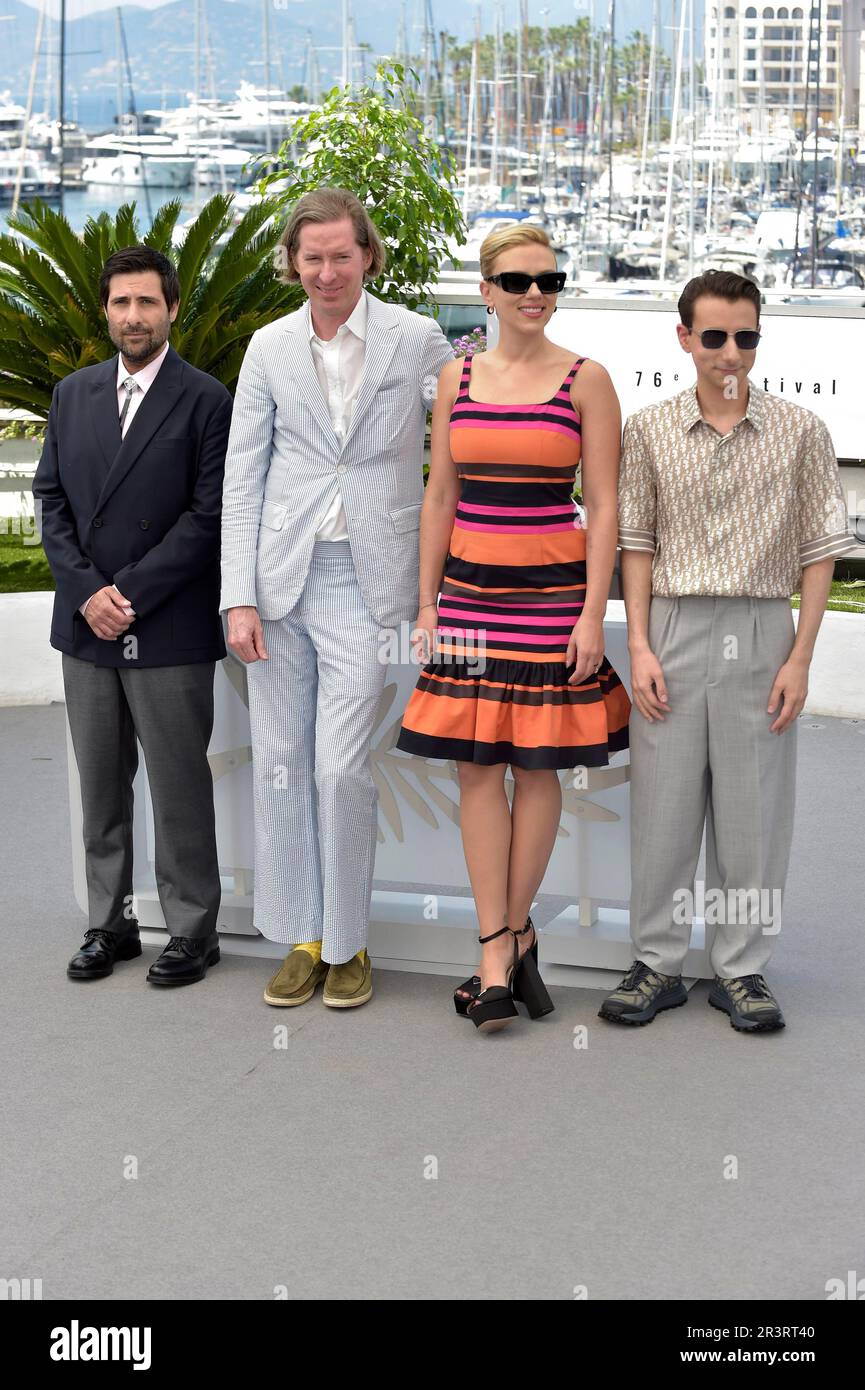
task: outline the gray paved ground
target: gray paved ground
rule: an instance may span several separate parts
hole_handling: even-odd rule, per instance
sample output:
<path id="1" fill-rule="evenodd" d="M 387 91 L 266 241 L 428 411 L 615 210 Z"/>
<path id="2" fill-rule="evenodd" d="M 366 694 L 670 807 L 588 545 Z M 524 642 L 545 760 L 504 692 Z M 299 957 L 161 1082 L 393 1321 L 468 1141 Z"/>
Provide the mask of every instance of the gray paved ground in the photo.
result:
<path id="1" fill-rule="evenodd" d="M 314 1002 L 283 1017 L 260 1002 L 269 963 L 227 955 L 202 984 L 166 993 L 144 985 L 152 949 L 93 986 L 67 982 L 64 967 L 84 928 L 72 895 L 62 707 L 0 709 L 4 820 L 0 915 L 4 969 L 0 1277 L 42 1278 L 44 1298 L 268 1299 L 283 1284 L 292 1298 L 572 1298 L 579 1284 L 594 1298 L 824 1299 L 826 1279 L 865 1272 L 865 1157 L 863 1006 L 865 724 L 802 720 L 799 807 L 786 921 L 769 976 L 789 1017 L 785 1033 L 760 1038 L 737 1035 L 696 985 L 687 1006 L 634 1033 L 600 1023 L 597 992 L 559 988 L 552 1017 L 485 1038 L 453 1014 L 447 978 L 379 971 L 372 1005 L 341 1014 Z M 288 1025 L 287 1048 L 273 1048 L 274 1022 Z M 575 1025 L 588 1024 L 588 1049 L 573 1048 Z M 738 1179 L 724 1180 L 724 1164 L 738 1159 Z M 123 1177 L 134 1157 L 138 1177 Z"/>

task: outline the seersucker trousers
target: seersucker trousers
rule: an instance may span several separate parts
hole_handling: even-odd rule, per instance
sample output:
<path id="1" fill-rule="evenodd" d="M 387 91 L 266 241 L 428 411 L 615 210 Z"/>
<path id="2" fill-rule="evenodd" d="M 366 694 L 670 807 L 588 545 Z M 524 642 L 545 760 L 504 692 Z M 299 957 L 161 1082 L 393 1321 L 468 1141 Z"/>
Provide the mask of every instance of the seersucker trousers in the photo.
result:
<path id="1" fill-rule="evenodd" d="M 377 834 L 377 793 L 371 770 L 370 747 L 387 668 L 381 657 L 380 629 L 361 596 L 348 540 L 315 544 L 306 584 L 293 610 L 284 618 L 261 621 L 269 657 L 248 666 L 255 809 L 255 925 L 268 939 L 286 944 L 323 940 L 322 959 L 331 964 L 344 963 L 366 946 Z"/>

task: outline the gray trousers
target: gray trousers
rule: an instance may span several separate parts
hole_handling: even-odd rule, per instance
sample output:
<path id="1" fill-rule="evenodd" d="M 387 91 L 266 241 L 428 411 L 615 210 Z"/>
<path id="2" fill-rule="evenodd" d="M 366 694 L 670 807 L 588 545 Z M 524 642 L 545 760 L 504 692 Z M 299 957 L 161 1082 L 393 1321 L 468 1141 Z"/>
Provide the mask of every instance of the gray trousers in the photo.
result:
<path id="1" fill-rule="evenodd" d="M 129 928 L 133 867 L 133 781 L 138 765 L 138 741 L 143 749 L 154 814 L 156 882 L 168 934 L 199 938 L 216 929 L 221 892 L 216 843 L 212 776 L 206 755 L 213 724 L 214 662 L 130 669 L 99 666 L 64 653 L 62 663 L 68 720 L 80 779 L 90 927 L 121 933 Z"/>
<path id="2" fill-rule="evenodd" d="M 289 616 L 262 623 L 269 660 L 253 662 L 247 669 L 253 757 L 255 834 L 254 923 L 266 938 L 286 944 L 323 940 L 322 959 L 333 964 L 344 963 L 366 946 L 377 835 L 377 792 L 371 769 L 370 746 L 387 670 L 380 657 L 379 628 L 362 599 L 348 542 L 317 542 L 303 593 Z"/>
<path id="3" fill-rule="evenodd" d="M 780 906 L 789 859 L 794 813 L 797 728 L 795 724 L 779 735 L 768 732 L 775 717 L 766 713 L 771 687 L 794 642 L 794 627 L 788 599 L 652 597 L 648 639 L 666 677 L 671 711 L 661 723 L 647 721 L 634 706 L 630 722 L 631 796 L 631 932 L 637 958 L 664 974 L 679 975 L 689 943 L 692 915 L 706 915 L 708 937 L 715 926 L 710 961 L 717 976 L 728 978 L 763 972 L 780 926 Z M 704 825 L 706 829 L 706 874 L 703 904 L 697 894 L 695 911 L 690 911 Z"/>

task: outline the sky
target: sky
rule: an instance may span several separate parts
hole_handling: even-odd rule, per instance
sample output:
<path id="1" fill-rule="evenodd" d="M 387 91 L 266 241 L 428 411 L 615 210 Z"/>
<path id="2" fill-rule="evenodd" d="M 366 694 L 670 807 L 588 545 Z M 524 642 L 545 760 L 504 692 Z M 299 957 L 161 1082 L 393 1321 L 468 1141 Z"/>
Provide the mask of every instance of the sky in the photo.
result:
<path id="1" fill-rule="evenodd" d="M 585 15 L 593 8 L 596 24 L 602 26 L 608 11 L 608 0 L 546 0 L 552 23 L 561 23 L 575 14 Z M 617 0 L 617 27 L 623 34 L 640 25 L 645 29 L 651 21 L 652 0 Z M 72 19 L 116 7 L 117 0 L 67 0 L 67 17 Z M 355 19 L 361 19 L 366 8 L 392 10 L 396 24 L 400 8 L 400 0 L 354 0 Z M 515 26 L 518 9 L 517 0 L 505 0 L 504 11 L 505 29 L 511 29 Z M 483 28 L 492 30 L 494 7 L 492 0 L 482 2 Z M 539 0 L 529 0 L 529 23 L 540 24 L 542 6 Z M 136 5 L 148 9 L 157 8 L 173 0 L 135 0 Z M 49 14 L 56 19 L 60 11 L 60 0 L 47 0 Z M 279 0 L 279 8 L 288 9 L 304 0 Z M 702 24 L 703 2 L 697 0 L 696 13 L 698 24 Z M 42 8 L 43 0 L 22 0 L 36 10 Z M 473 10 L 472 0 L 459 6 L 464 14 Z M 411 17 L 416 0 L 407 0 L 407 11 Z M 662 8 L 670 9 L 670 0 L 662 0 Z M 437 9 L 436 0 L 433 0 L 433 14 Z"/>

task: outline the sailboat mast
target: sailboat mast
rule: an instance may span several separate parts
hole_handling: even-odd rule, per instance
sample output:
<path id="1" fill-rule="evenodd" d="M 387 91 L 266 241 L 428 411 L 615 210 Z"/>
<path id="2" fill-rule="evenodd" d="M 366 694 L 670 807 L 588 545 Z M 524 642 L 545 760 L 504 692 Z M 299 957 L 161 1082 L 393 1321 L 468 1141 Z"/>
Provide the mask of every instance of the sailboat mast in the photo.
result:
<path id="1" fill-rule="evenodd" d="M 689 254 L 688 258 L 689 278 L 694 277 L 695 226 L 695 124 L 696 120 L 695 77 L 695 51 L 694 18 L 695 4 L 691 3 L 689 11 L 689 182 Z"/>
<path id="2" fill-rule="evenodd" d="M 652 27 L 647 88 L 644 103 L 644 116 L 638 191 L 638 197 L 635 221 L 636 229 L 640 231 L 642 224 L 642 210 L 647 158 L 649 132 L 654 90 L 658 20 L 658 0 L 654 0 L 653 9 Z"/>
<path id="3" fill-rule="evenodd" d="M 27 94 L 25 119 L 23 125 L 18 168 L 16 175 L 11 212 L 13 218 L 17 212 L 20 196 L 27 147 L 29 127 L 31 118 L 38 62 L 41 50 L 43 32 L 47 5 L 44 0 L 39 12 Z"/>
<path id="4" fill-rule="evenodd" d="M 264 97 L 266 113 L 266 142 L 267 152 L 271 154 L 273 147 L 271 120 L 271 103 L 270 98 L 271 76 L 271 58 L 269 12 L 271 0 L 262 0 L 263 10 L 263 38 L 264 60 Z"/>
<path id="5" fill-rule="evenodd" d="M 659 282 L 663 282 L 666 275 L 667 256 L 672 203 L 672 185 L 682 80 L 684 45 L 687 20 L 688 0 L 683 0 L 679 28 L 678 45 L 670 135 L 665 206 L 662 233 L 659 270 Z"/>
<path id="6" fill-rule="evenodd" d="M 816 7 L 817 38 L 814 133 L 814 155 L 811 252 L 811 288 L 816 285 L 816 257 L 818 233 L 817 217 L 819 156 L 818 147 L 819 138 L 821 77 L 820 73 L 822 28 L 822 0 L 816 0 L 816 6 L 811 10 L 813 24 L 814 11 Z"/>
<path id="7" fill-rule="evenodd" d="M 613 164 L 613 152 L 616 78 L 615 63 L 615 0 L 609 0 L 609 50 L 608 71 L 609 93 L 608 124 L 608 207 L 607 230 L 607 249 L 609 254 L 612 243 Z"/>
<path id="8" fill-rule="evenodd" d="M 65 113 L 65 47 L 66 25 L 66 0 L 61 0 L 60 13 L 59 58 L 58 125 L 59 204 L 59 212 L 63 216 L 64 208 L 64 166 L 65 146 L 64 135 Z"/>

